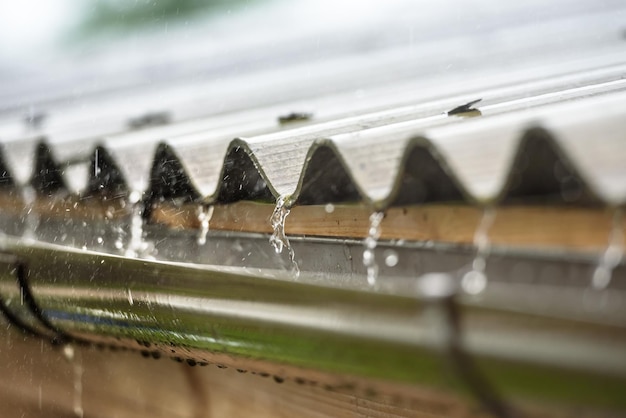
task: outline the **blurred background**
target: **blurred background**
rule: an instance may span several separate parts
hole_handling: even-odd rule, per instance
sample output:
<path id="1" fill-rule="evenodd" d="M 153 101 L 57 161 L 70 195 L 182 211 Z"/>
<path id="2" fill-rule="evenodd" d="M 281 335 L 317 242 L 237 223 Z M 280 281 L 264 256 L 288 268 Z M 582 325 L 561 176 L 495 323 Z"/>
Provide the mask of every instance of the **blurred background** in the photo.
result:
<path id="1" fill-rule="evenodd" d="M 71 94 L 75 97 L 85 93 L 166 81 L 231 77 L 252 71 L 284 67 L 289 64 L 319 62 L 337 57 L 402 48 L 407 54 L 405 61 L 418 59 L 427 62 L 431 73 L 463 74 L 482 60 L 483 67 L 490 63 L 513 69 L 532 59 L 540 51 L 528 52 L 529 46 L 554 51 L 550 59 L 568 59 L 575 52 L 589 52 L 588 45 L 606 45 L 624 37 L 624 11 L 620 0 L 591 1 L 587 0 L 546 2 L 538 0 L 510 3 L 491 0 L 453 1 L 421 1 L 395 0 L 382 2 L 350 0 L 345 1 L 221 0 L 97 1 L 86 3 L 73 0 L 53 0 L 42 3 L 34 0 L 0 4 L 0 93 L 5 109 L 8 101 L 27 107 L 43 98 Z M 47 91 L 36 91 L 44 85 L 50 87 Z M 388 68 L 392 77 L 396 69 Z M 313 75 L 304 73 L 303 80 Z"/>

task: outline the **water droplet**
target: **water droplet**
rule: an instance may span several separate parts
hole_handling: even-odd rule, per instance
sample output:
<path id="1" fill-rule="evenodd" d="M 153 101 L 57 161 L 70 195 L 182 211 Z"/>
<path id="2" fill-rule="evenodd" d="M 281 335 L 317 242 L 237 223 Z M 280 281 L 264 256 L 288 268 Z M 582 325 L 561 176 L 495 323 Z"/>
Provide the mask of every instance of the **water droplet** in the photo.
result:
<path id="1" fill-rule="evenodd" d="M 96 240 L 98 244 L 102 244 L 104 240 L 103 239 L 103 238 L 99 236 Z"/>
<path id="2" fill-rule="evenodd" d="M 134 305 L 134 302 L 131 289 L 127 289 L 127 297 L 128 301 L 131 306 Z"/>
<path id="3" fill-rule="evenodd" d="M 363 264 L 367 270 L 367 281 L 370 286 L 375 286 L 379 269 L 375 259 L 375 249 L 377 245 L 377 241 L 380 236 L 381 231 L 380 229 L 380 225 L 384 216 L 384 212 L 375 212 L 370 215 L 370 225 L 368 231 L 368 236 L 365 238 L 364 243 L 365 248 L 363 254 Z"/>
<path id="4" fill-rule="evenodd" d="M 325 206 L 325 212 L 329 214 L 334 212 L 335 208 L 335 206 L 331 203 L 327 203 Z"/>
<path id="5" fill-rule="evenodd" d="M 596 289 L 605 289 L 610 283 L 612 276 L 612 272 L 607 268 L 603 266 L 599 265 L 594 271 L 592 278 L 592 286 Z"/>
<path id="6" fill-rule="evenodd" d="M 72 361 L 74 358 L 75 352 L 74 347 L 70 344 L 68 344 L 63 347 L 63 354 L 68 361 Z"/>
<path id="7" fill-rule="evenodd" d="M 236 239 L 232 245 L 231 247 L 233 251 L 238 252 L 243 252 L 244 250 L 244 248 L 240 240 L 238 239 Z"/>
<path id="8" fill-rule="evenodd" d="M 455 287 L 454 280 L 450 274 L 444 273 L 429 273 L 418 278 L 417 285 L 420 292 L 425 296 L 431 298 L 439 298 L 448 297 L 454 294 Z"/>
<path id="9" fill-rule="evenodd" d="M 198 245 L 204 245 L 206 242 L 207 235 L 209 231 L 209 223 L 213 215 L 214 207 L 210 206 L 206 209 L 202 204 L 198 209 L 197 214 L 200 225 L 200 229 L 198 234 L 197 241 Z"/>
<path id="10" fill-rule="evenodd" d="M 278 254 L 282 253 L 283 248 L 287 249 L 294 273 L 296 277 L 299 277 L 300 272 L 299 267 L 295 259 L 295 253 L 288 239 L 285 234 L 285 221 L 290 212 L 290 210 L 286 202 L 289 196 L 281 196 L 277 199 L 275 208 L 270 219 L 273 232 L 269 240 L 270 244 L 274 247 L 276 253 Z"/>
<path id="11" fill-rule="evenodd" d="M 128 199 L 129 203 L 133 204 L 134 205 L 138 203 L 141 200 L 142 194 L 140 191 L 134 190 L 136 191 L 133 191 L 129 194 Z"/>
<path id="12" fill-rule="evenodd" d="M 487 278 L 485 274 L 481 271 L 472 270 L 468 272 L 464 275 L 462 279 L 461 284 L 465 292 L 469 294 L 476 295 L 482 292 L 486 288 L 487 282 Z"/>
<path id="13" fill-rule="evenodd" d="M 472 269 L 478 271 L 484 271 L 484 270 L 486 266 L 486 262 L 485 258 L 478 256 L 472 261 Z"/>
<path id="14" fill-rule="evenodd" d="M 481 219 L 475 232 L 473 241 L 476 248 L 476 255 L 472 262 L 472 270 L 466 273 L 461 280 L 461 286 L 466 293 L 473 295 L 479 294 L 485 290 L 488 282 L 488 279 L 485 273 L 486 264 L 486 260 L 489 254 L 491 244 L 489 239 L 488 232 L 494 222 L 496 214 L 495 210 L 491 207 L 485 207 Z"/>
<path id="15" fill-rule="evenodd" d="M 386 266 L 390 267 L 394 267 L 398 264 L 399 260 L 399 257 L 396 251 L 392 250 L 385 250 L 385 252 L 383 253 Z"/>
<path id="16" fill-rule="evenodd" d="M 614 211 L 613 216 L 612 225 L 609 237 L 609 243 L 606 249 L 601 255 L 597 266 L 592 277 L 592 287 L 599 290 L 604 289 L 610 284 L 612 277 L 613 271 L 622 261 L 624 254 L 624 241 L 622 223 L 622 212 L 619 208 Z"/>

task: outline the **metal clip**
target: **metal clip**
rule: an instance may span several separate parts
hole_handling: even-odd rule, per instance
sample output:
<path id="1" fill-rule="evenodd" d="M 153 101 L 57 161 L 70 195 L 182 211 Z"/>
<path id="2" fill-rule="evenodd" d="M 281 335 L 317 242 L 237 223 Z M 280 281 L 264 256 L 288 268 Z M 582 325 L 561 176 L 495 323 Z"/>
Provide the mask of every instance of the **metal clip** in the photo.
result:
<path id="1" fill-rule="evenodd" d="M 439 343 L 456 375 L 485 410 L 495 417 L 502 418 L 509 418 L 515 415 L 512 410 L 475 365 L 473 360 L 464 348 L 461 321 L 461 310 L 457 301 L 458 297 L 458 288 L 452 275 L 444 273 L 431 273 L 418 278 L 418 287 L 421 293 L 432 302 L 431 311 L 435 316 L 439 335 Z"/>

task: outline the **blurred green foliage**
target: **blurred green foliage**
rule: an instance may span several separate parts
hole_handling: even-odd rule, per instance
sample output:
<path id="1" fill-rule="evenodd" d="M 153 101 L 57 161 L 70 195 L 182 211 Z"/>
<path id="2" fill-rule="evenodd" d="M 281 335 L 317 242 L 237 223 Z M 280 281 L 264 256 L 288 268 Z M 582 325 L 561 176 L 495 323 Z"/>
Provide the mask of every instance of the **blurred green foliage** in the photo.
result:
<path id="1" fill-rule="evenodd" d="M 114 0 L 102 0 L 89 4 L 89 9 L 85 10 L 84 17 L 79 28 L 84 35 L 91 35 L 105 32 L 130 31 L 160 25 L 185 21 L 196 16 L 229 11 L 246 5 L 250 0 L 138 0 L 134 1 Z"/>

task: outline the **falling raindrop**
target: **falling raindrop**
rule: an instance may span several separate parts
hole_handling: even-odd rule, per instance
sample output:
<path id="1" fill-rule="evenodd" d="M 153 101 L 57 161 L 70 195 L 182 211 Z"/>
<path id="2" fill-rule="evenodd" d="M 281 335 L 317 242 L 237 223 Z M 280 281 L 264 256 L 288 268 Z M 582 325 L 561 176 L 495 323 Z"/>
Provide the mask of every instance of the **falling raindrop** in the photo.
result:
<path id="1" fill-rule="evenodd" d="M 331 203 L 327 203 L 325 206 L 325 212 L 329 214 L 334 212 L 335 208 L 335 206 Z"/>
<path id="2" fill-rule="evenodd" d="M 282 253 L 284 247 L 288 251 L 290 260 L 292 264 L 292 269 L 297 279 L 300 274 L 299 266 L 295 259 L 295 253 L 288 239 L 285 234 L 285 221 L 290 212 L 290 210 L 286 202 L 289 196 L 279 196 L 276 202 L 276 206 L 271 216 L 270 220 L 273 232 L 269 240 L 270 243 L 278 254 Z"/>
<path id="3" fill-rule="evenodd" d="M 134 300 L 133 298 L 131 288 L 127 289 L 127 297 L 128 301 L 131 306 L 134 304 Z"/>
<path id="4" fill-rule="evenodd" d="M 23 237 L 33 239 L 35 238 L 35 232 L 37 228 L 39 223 L 39 218 L 35 206 L 37 197 L 36 192 L 32 186 L 28 185 L 22 188 L 22 198 L 24 202 L 26 215 L 24 221 L 25 226 L 23 234 Z"/>
<path id="5" fill-rule="evenodd" d="M 369 286 L 375 286 L 379 269 L 375 259 L 375 249 L 381 233 L 380 225 L 384 216 L 384 212 L 375 212 L 370 215 L 370 223 L 367 237 L 365 238 L 364 243 L 365 248 L 363 254 L 363 264 L 367 270 L 367 279 Z"/>
<path id="6" fill-rule="evenodd" d="M 209 231 L 209 223 L 212 217 L 214 210 L 214 206 L 209 206 L 206 209 L 204 205 L 200 205 L 197 211 L 198 220 L 200 224 L 200 229 L 198 234 L 197 241 L 198 245 L 204 245 L 206 242 L 207 235 Z"/>
<path id="7" fill-rule="evenodd" d="M 472 270 L 466 273 L 462 278 L 461 285 L 464 291 L 469 294 L 476 295 L 484 291 L 487 285 L 488 280 L 485 272 L 486 262 L 490 249 L 491 244 L 489 239 L 488 232 L 494 222 L 496 213 L 494 209 L 490 206 L 484 208 L 482 216 L 474 235 L 473 242 L 476 249 L 476 255 L 472 263 Z"/>
<path id="8" fill-rule="evenodd" d="M 75 353 L 74 347 L 70 344 L 68 344 L 63 347 L 63 354 L 68 361 L 73 361 Z"/>
<path id="9" fill-rule="evenodd" d="M 82 381 L 83 372 L 82 359 L 79 351 L 71 344 L 68 344 L 63 347 L 63 354 L 67 360 L 73 365 L 74 391 L 73 410 L 76 417 L 82 418 L 84 414 L 82 403 L 82 394 L 83 390 Z"/>
<path id="10" fill-rule="evenodd" d="M 429 298 L 444 298 L 452 296 L 455 292 L 455 285 L 453 277 L 448 273 L 428 273 L 418 278 L 417 283 L 417 288 L 421 294 Z"/>
<path id="11" fill-rule="evenodd" d="M 613 216 L 612 225 L 609 237 L 609 243 L 606 249 L 601 255 L 597 266 L 592 277 L 592 287 L 596 289 L 605 289 L 609 285 L 612 278 L 613 270 L 619 265 L 623 258 L 624 248 L 624 240 L 622 224 L 622 212 L 619 208 L 614 211 Z"/>
<path id="12" fill-rule="evenodd" d="M 74 406 L 73 410 L 77 417 L 82 418 L 84 414 L 82 403 L 82 379 L 83 371 L 82 362 L 79 355 L 74 362 Z"/>
<path id="13" fill-rule="evenodd" d="M 483 270 L 471 270 L 464 275 L 462 281 L 462 286 L 466 293 L 474 295 L 481 293 L 486 288 L 487 282 L 487 278 Z"/>
<path id="14" fill-rule="evenodd" d="M 114 242 L 114 247 L 121 252 L 124 252 L 124 244 L 125 238 L 127 235 L 127 231 L 121 225 L 117 225 L 113 227 L 113 232 L 117 233 L 116 234 L 116 238 Z"/>
<path id="15" fill-rule="evenodd" d="M 399 258 L 398 253 L 394 250 L 388 249 L 390 250 L 386 250 L 383 254 L 386 266 L 390 267 L 394 267 L 398 264 L 399 260 Z"/>

